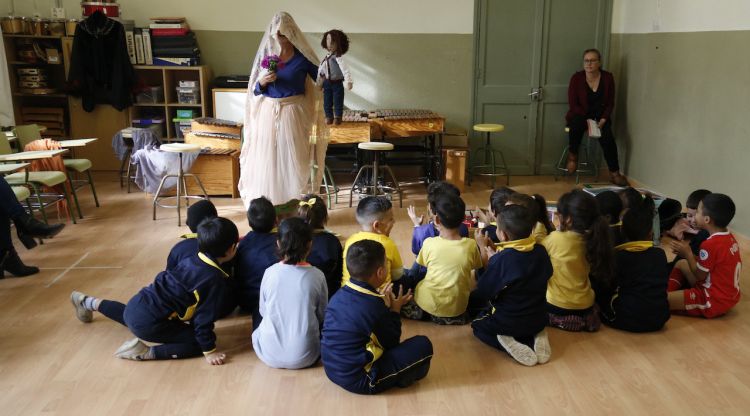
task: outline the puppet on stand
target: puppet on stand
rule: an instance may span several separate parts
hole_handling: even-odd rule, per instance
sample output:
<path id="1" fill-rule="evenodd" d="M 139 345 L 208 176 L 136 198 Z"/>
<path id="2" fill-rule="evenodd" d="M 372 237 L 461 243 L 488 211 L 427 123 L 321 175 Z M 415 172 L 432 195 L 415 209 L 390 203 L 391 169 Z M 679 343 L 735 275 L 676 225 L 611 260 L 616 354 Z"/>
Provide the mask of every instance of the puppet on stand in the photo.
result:
<path id="1" fill-rule="evenodd" d="M 349 47 L 349 40 L 347 35 L 341 30 L 333 29 L 323 34 L 321 42 L 321 46 L 329 52 L 321 62 L 318 72 L 318 82 L 322 84 L 324 95 L 324 104 L 325 120 L 326 124 L 333 124 L 337 125 L 341 124 L 343 112 L 344 94 L 344 82 L 349 90 L 353 88 L 353 83 L 350 71 L 343 58 Z"/>

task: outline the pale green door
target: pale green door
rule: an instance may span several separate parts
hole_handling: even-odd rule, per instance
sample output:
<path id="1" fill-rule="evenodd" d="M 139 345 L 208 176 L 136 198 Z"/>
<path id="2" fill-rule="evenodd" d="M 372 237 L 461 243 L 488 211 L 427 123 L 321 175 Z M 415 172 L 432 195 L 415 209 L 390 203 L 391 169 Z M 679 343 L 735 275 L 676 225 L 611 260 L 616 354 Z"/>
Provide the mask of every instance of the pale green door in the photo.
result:
<path id="1" fill-rule="evenodd" d="M 564 131 L 564 116 L 567 110 L 567 87 L 570 76 L 581 68 L 582 50 L 593 47 L 599 48 L 606 55 L 610 32 L 611 0 L 476 0 L 475 5 L 475 59 L 476 79 L 474 87 L 473 123 L 501 123 L 507 130 L 494 136 L 493 145 L 502 149 L 512 175 L 550 174 L 567 140 Z M 472 147 L 479 147 L 484 139 L 473 134 Z"/>

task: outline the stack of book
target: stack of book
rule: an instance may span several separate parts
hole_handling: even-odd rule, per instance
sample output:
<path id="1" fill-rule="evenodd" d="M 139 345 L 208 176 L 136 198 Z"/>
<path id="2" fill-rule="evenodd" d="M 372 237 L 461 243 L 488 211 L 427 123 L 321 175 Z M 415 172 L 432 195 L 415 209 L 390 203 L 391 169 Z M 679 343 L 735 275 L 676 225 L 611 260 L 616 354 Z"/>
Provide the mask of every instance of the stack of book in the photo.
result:
<path id="1" fill-rule="evenodd" d="M 154 65 L 176 65 L 187 66 L 200 65 L 200 53 L 194 33 L 190 31 L 190 28 L 184 17 L 157 17 L 151 19 L 152 23 L 149 26 L 151 38 L 150 40 Z"/>

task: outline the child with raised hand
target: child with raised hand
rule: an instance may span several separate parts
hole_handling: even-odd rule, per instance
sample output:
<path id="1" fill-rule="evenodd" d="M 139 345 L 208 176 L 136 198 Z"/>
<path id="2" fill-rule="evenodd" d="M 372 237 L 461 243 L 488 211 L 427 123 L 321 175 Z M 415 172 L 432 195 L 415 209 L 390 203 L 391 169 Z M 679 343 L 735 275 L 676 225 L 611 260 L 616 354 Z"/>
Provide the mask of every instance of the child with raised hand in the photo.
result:
<path id="1" fill-rule="evenodd" d="M 412 299 L 411 291 L 393 293 L 392 284 L 386 283 L 388 272 L 386 250 L 379 242 L 364 239 L 353 243 L 348 247 L 346 261 L 352 276 L 332 298 L 327 308 L 322 332 L 321 355 L 326 375 L 331 381 L 350 392 L 361 394 L 376 394 L 395 386 L 406 387 L 425 377 L 428 373 L 433 352 L 431 341 L 426 336 L 415 336 L 400 342 L 401 324 L 399 313 L 403 305 Z"/>
<path id="2" fill-rule="evenodd" d="M 237 257 L 235 261 L 235 276 L 237 280 L 237 302 L 241 309 L 252 314 L 254 330 L 260 322 L 258 311 L 259 292 L 262 279 L 266 269 L 279 261 L 277 250 L 277 238 L 274 227 L 277 223 L 276 211 L 271 201 L 263 197 L 252 200 L 248 208 L 247 215 L 248 221 L 252 231 L 245 235 L 240 242 L 237 251 Z"/>
<path id="3" fill-rule="evenodd" d="M 403 263 L 397 246 L 389 236 L 395 222 L 391 202 L 385 197 L 370 196 L 360 200 L 356 210 L 356 219 L 362 230 L 350 236 L 345 243 L 343 255 L 344 264 L 342 286 L 349 282 L 350 274 L 346 262 L 348 248 L 357 241 L 368 240 L 376 241 L 383 245 L 386 255 L 386 268 L 387 272 L 384 284 L 400 279 L 404 273 Z"/>
<path id="4" fill-rule="evenodd" d="M 735 213 L 735 204 L 728 195 L 713 193 L 705 196 L 698 206 L 695 216 L 696 227 L 708 231 L 709 237 L 701 244 L 697 260 L 686 242 L 672 241 L 670 246 L 674 252 L 684 258 L 683 264 L 687 266 L 683 272 L 686 282 L 684 290 L 671 291 L 668 295 L 670 310 L 683 312 L 688 315 L 712 318 L 724 315 L 739 302 L 741 294 L 739 284 L 741 268 L 740 250 L 737 241 L 727 228 Z"/>
<path id="5" fill-rule="evenodd" d="M 576 189 L 564 194 L 559 200 L 557 206 L 560 225 L 560 231 L 552 232 L 542 243 L 549 255 L 553 266 L 553 274 L 548 282 L 546 298 L 549 321 L 548 325 L 569 331 L 597 331 L 600 326 L 600 320 L 594 304 L 595 296 L 588 276 L 606 286 L 613 278 L 613 250 L 608 222 L 600 213 L 596 199 L 584 191 Z"/>
<path id="6" fill-rule="evenodd" d="M 510 204 L 519 205 L 526 207 L 533 214 L 536 221 L 533 229 L 531 233 L 537 243 L 539 243 L 556 228 L 552 225 L 548 215 L 546 201 L 540 194 L 528 195 L 516 192 L 509 197 L 506 206 Z"/>
<path id="7" fill-rule="evenodd" d="M 325 229 L 328 219 L 328 210 L 322 198 L 313 194 L 306 194 L 299 203 L 297 213 L 312 229 L 312 248 L 310 253 L 307 257 L 308 262 L 323 272 L 326 278 L 329 299 L 341 286 L 341 281 L 343 270 L 343 248 L 337 236 Z"/>
<path id="8" fill-rule="evenodd" d="M 439 230 L 435 223 L 435 202 L 438 197 L 445 195 L 452 195 L 460 197 L 460 190 L 453 184 L 443 181 L 431 182 L 427 189 L 428 214 L 428 223 L 423 224 L 424 219 L 424 215 L 417 216 L 416 211 L 413 205 L 408 207 L 407 212 L 414 225 L 412 240 L 412 251 L 415 256 L 419 254 L 424 241 L 428 238 L 434 237 L 439 235 Z M 409 272 L 410 275 L 423 277 L 426 272 L 426 270 L 415 262 Z M 461 236 L 468 237 L 468 228 L 462 223 L 460 230 Z"/>
<path id="9" fill-rule="evenodd" d="M 186 223 L 190 229 L 190 233 L 180 236 L 183 240 L 177 243 L 171 250 L 168 257 L 166 270 L 171 270 L 184 258 L 197 254 L 198 250 L 197 233 L 197 227 L 204 219 L 209 218 L 217 217 L 218 215 L 216 208 L 213 203 L 208 200 L 200 200 L 189 207 L 187 211 L 187 218 Z"/>
<path id="10" fill-rule="evenodd" d="M 262 319 L 257 329 L 252 332 L 253 349 L 261 360 L 267 365 L 274 368 L 298 369 L 312 366 L 320 357 L 320 332 L 328 299 L 325 277 L 321 271 L 305 261 L 312 247 L 312 228 L 300 218 L 288 218 L 281 222 L 278 229 L 278 250 L 281 261 L 266 269 L 260 288 L 259 312 Z"/>
<path id="11" fill-rule="evenodd" d="M 516 191 L 508 187 L 499 187 L 501 188 L 494 189 L 490 195 L 489 210 L 492 215 L 490 216 L 484 215 L 481 210 L 477 207 L 478 216 L 479 221 L 486 224 L 482 231 L 482 233 L 490 238 L 494 243 L 498 244 L 496 229 L 497 231 L 496 220 L 497 214 L 501 208 L 505 206 L 509 199 Z"/>
<path id="12" fill-rule="evenodd" d="M 611 286 L 595 286 L 596 298 L 603 322 L 612 327 L 631 332 L 647 332 L 660 330 L 670 317 L 666 291 L 668 268 L 666 256 L 663 250 L 653 246 L 653 218 L 656 211 L 654 201 L 650 196 L 646 196 L 639 206 L 633 206 L 624 215 L 622 221 L 622 231 L 625 242 L 615 247 L 615 277 Z"/>
<path id="13" fill-rule="evenodd" d="M 613 191 L 605 191 L 596 195 L 596 199 L 601 213 L 607 220 L 609 224 L 613 243 L 615 245 L 619 245 L 624 243 L 625 239 L 622 234 L 621 225 L 622 225 L 621 218 L 623 211 L 623 205 L 622 200 L 618 194 Z M 640 207 L 642 199 L 634 198 L 632 203 Z"/>
<path id="14" fill-rule="evenodd" d="M 522 205 L 507 205 L 498 212 L 497 232 L 500 243 L 498 252 L 488 243 L 483 247 L 489 258 L 489 262 L 472 295 L 486 303 L 486 307 L 471 324 L 476 337 L 486 344 L 506 352 L 518 362 L 527 366 L 546 363 L 550 359 L 551 349 L 545 328 L 548 321 L 545 296 L 548 280 L 552 274 L 552 265 L 545 248 L 537 243 L 532 231 L 537 221 L 536 213 Z"/>
<path id="15" fill-rule="evenodd" d="M 459 229 L 464 217 L 465 204 L 461 198 L 454 195 L 439 196 L 435 204 L 436 215 L 435 224 L 440 231 L 439 236 L 426 239 L 417 258 L 417 263 L 427 269 L 425 277 L 421 280 L 407 275 L 398 282 L 407 288 L 415 288 L 414 300 L 403 308 L 402 313 L 410 319 L 429 320 L 439 324 L 466 324 L 469 318 L 466 313 L 473 280 L 472 271 L 483 266 L 481 256 L 474 240 L 461 236 Z"/>
<path id="16" fill-rule="evenodd" d="M 225 289 L 225 280 L 228 276 L 218 265 L 232 259 L 236 252 L 238 231 L 234 223 L 226 218 L 217 217 L 204 220 L 197 228 L 198 235 L 199 253 L 184 259 L 172 270 L 159 273 L 152 284 L 142 289 L 125 305 L 116 301 L 95 298 L 76 291 L 71 293 L 71 300 L 75 308 L 78 319 L 85 323 L 92 322 L 94 310 L 127 327 L 137 338 L 125 342 L 115 353 L 115 357 L 133 360 L 161 360 L 187 358 L 204 355 L 207 362 L 213 365 L 224 364 L 226 354 L 216 352 L 216 336 L 214 332 L 214 324 L 222 293 Z M 162 344 L 150 347 L 140 340 Z"/>

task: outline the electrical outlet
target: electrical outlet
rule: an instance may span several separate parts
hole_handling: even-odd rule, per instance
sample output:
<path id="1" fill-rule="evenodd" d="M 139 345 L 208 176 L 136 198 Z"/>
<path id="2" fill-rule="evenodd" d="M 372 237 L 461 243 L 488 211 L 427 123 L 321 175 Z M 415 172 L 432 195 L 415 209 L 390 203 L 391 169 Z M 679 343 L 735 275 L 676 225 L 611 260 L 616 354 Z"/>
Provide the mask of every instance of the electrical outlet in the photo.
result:
<path id="1" fill-rule="evenodd" d="M 65 9 L 63 8 L 59 8 L 53 7 L 51 10 L 51 16 L 54 18 L 65 18 Z"/>

